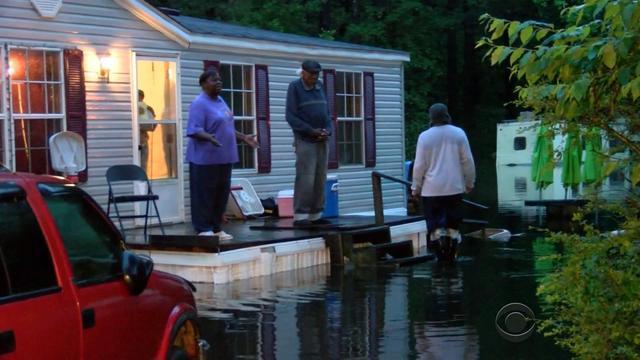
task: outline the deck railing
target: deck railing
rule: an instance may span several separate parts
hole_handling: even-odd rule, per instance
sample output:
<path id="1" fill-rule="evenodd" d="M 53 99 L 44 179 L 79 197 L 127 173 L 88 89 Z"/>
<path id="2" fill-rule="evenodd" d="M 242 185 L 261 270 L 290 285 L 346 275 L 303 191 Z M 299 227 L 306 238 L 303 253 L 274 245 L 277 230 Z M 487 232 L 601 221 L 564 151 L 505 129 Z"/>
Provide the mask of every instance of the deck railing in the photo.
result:
<path id="1" fill-rule="evenodd" d="M 372 182 L 374 207 L 375 221 L 377 225 L 384 225 L 383 199 L 382 194 L 382 178 L 405 185 L 405 187 L 410 189 L 412 184 L 411 182 L 388 175 L 382 173 L 377 171 L 372 171 L 371 174 Z M 490 208 L 486 206 L 469 200 L 463 199 L 463 202 L 477 208 L 485 210 Z"/>

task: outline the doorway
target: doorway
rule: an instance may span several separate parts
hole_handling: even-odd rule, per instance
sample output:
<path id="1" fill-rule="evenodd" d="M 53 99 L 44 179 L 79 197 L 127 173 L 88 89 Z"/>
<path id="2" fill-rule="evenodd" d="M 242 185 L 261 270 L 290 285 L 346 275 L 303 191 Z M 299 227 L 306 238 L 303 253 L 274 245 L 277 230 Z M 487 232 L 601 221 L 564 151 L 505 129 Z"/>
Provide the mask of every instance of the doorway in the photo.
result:
<path id="1" fill-rule="evenodd" d="M 134 135 L 134 146 L 137 162 L 145 171 L 151 182 L 153 190 L 159 197 L 158 207 L 163 222 L 180 222 L 184 220 L 184 211 L 182 191 L 182 152 L 179 113 L 179 78 L 177 57 L 169 57 L 134 54 L 135 73 L 133 93 L 135 105 L 134 127 L 137 131 Z M 135 212 L 140 213 L 145 210 L 138 206 Z M 147 190 L 140 188 L 137 192 L 142 192 Z"/>

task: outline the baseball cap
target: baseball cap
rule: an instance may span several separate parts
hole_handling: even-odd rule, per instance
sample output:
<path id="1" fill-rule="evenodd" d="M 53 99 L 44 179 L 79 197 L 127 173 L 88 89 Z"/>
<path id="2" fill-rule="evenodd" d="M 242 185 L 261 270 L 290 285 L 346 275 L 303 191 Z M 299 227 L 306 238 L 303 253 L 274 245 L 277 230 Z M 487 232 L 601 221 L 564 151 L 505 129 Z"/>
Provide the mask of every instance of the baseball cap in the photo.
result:
<path id="1" fill-rule="evenodd" d="M 302 69 L 308 72 L 313 73 L 317 73 L 321 71 L 322 70 L 321 66 L 317 61 L 313 60 L 304 60 L 302 63 Z"/>

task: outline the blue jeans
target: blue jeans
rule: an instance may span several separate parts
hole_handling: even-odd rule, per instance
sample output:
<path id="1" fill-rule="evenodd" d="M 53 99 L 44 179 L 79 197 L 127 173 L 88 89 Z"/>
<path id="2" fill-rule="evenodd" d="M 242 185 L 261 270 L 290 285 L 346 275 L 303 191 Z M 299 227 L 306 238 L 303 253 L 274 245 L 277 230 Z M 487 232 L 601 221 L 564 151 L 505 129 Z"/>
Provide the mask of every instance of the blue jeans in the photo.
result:
<path id="1" fill-rule="evenodd" d="M 212 231 L 217 232 L 221 231 L 221 224 L 229 196 L 232 170 L 232 164 L 208 165 L 198 165 L 193 163 L 189 163 L 190 177 L 190 186 L 191 216 L 193 225 L 196 232 Z"/>

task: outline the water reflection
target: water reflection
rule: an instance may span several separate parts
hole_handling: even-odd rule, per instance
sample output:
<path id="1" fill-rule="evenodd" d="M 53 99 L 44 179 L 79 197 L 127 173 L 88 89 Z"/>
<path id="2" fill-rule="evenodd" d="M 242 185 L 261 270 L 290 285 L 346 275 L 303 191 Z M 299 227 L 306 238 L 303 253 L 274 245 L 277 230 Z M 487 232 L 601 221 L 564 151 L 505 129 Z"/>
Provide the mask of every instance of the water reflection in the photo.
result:
<path id="1" fill-rule="evenodd" d="M 202 318 L 203 332 L 213 349 L 211 359 L 249 358 L 254 359 L 522 359 L 565 358 L 567 354 L 560 351 L 548 340 L 537 334 L 519 345 L 501 339 L 495 329 L 495 315 L 503 305 L 515 301 L 528 304 L 538 315 L 540 311 L 535 291 L 539 278 L 551 269 L 542 257 L 555 250 L 541 239 L 519 238 L 506 244 L 483 241 L 469 241 L 463 245 L 460 261 L 453 266 L 442 266 L 434 261 L 405 268 L 365 268 L 347 269 L 325 266 L 277 274 L 273 276 L 236 282 L 224 285 L 198 285 L 197 301 Z"/>
<path id="2" fill-rule="evenodd" d="M 491 206 L 489 214 L 472 214 L 474 218 L 486 215 L 492 227 L 501 227 L 526 234 L 505 243 L 468 239 L 463 242 L 457 263 L 448 267 L 432 262 L 401 268 L 346 268 L 323 266 L 221 285 L 198 285 L 198 306 L 202 318 L 203 334 L 212 346 L 211 359 L 534 359 L 562 359 L 570 357 L 554 345 L 552 341 L 537 333 L 522 343 L 511 343 L 499 336 L 495 327 L 495 317 L 502 306 L 512 302 L 520 302 L 530 307 L 539 319 L 545 318 L 535 291 L 541 278 L 554 268 L 547 256 L 557 251 L 553 245 L 528 229 L 539 221 L 541 209 L 524 207 L 524 200 L 538 198 L 539 194 L 529 179 L 530 166 L 496 168 L 493 164 L 479 164 L 478 190 L 469 199 Z M 609 181 L 603 189 L 603 196 L 614 198 L 624 193 L 624 182 Z M 558 176 L 553 186 L 543 192 L 543 198 L 565 197 Z"/>
<path id="3" fill-rule="evenodd" d="M 561 179 L 561 167 L 554 168 L 554 179 L 553 183 L 541 191 L 536 188 L 536 184 L 531 179 L 531 165 L 518 165 L 514 166 L 498 165 L 496 169 L 498 214 L 513 214 L 517 216 L 523 221 L 527 222 L 535 219 L 539 222 L 539 218 L 544 215 L 544 208 L 524 206 L 524 200 L 558 200 L 584 197 L 595 190 L 583 185 L 574 190 L 564 188 Z M 610 200 L 622 199 L 627 193 L 628 185 L 622 171 L 617 171 L 605 179 L 601 187 L 597 189 L 598 197 Z"/>

